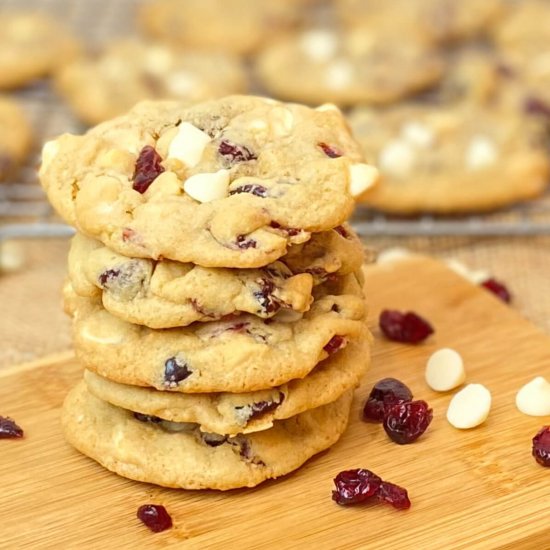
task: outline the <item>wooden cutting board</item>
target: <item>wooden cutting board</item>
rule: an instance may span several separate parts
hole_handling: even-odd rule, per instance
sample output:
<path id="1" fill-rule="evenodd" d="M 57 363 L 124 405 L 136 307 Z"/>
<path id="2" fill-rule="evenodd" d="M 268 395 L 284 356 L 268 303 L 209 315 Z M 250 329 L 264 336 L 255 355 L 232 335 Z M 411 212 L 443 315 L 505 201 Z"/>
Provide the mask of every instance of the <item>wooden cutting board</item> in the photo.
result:
<path id="1" fill-rule="evenodd" d="M 550 339 L 489 293 L 466 282 L 438 262 L 424 258 L 412 258 L 392 265 L 367 268 L 367 291 L 376 343 L 372 368 L 357 395 L 349 430 L 333 449 L 312 460 L 294 474 L 254 489 L 223 493 L 168 490 L 119 478 L 70 448 L 60 434 L 58 415 L 64 394 L 81 377 L 81 369 L 69 354 L 0 372 L 0 414 L 13 416 L 26 430 L 24 440 L 0 440 L 0 548 L 19 549 L 226 548 L 299 548 L 472 549 L 479 548 L 550 549 L 550 470 L 537 465 L 531 455 L 531 438 L 548 419 L 525 417 L 514 408 L 514 396 L 521 385 L 537 375 L 550 376 Z M 443 346 L 455 347 L 464 357 L 469 381 L 487 384 L 493 395 L 493 410 L 486 424 L 476 429 L 464 432 L 453 429 L 444 418 L 451 394 L 436 394 L 427 387 L 422 376 L 429 353 Z M 374 381 L 386 376 L 398 377 L 410 386 L 417 398 L 425 399 L 434 407 L 434 421 L 424 436 L 412 445 L 400 446 L 389 441 L 380 425 L 366 424 L 359 419 L 361 407 Z M 413 504 L 409 511 L 397 511 L 383 504 L 343 508 L 331 502 L 332 478 L 341 470 L 359 467 L 369 468 L 382 477 L 407 488 Z M 433 322 L 437 332 L 427 343 L 415 347 L 387 342 L 381 338 L 375 322 L 380 309 L 384 308 L 413 309 Z M 152 502 L 164 504 L 173 516 L 175 527 L 166 533 L 152 534 L 134 516 L 139 505 Z"/>

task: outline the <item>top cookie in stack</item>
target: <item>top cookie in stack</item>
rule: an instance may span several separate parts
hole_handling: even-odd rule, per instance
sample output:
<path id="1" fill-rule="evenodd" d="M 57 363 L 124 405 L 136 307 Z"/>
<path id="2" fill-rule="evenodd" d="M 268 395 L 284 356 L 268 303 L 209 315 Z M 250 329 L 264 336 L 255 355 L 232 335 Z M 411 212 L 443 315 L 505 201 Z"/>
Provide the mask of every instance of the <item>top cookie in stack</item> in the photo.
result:
<path id="1" fill-rule="evenodd" d="M 335 443 L 346 427 L 352 392 L 369 365 L 369 341 L 361 283 L 362 245 L 346 222 L 355 198 L 375 182 L 376 170 L 364 162 L 338 109 L 328 106 L 316 109 L 261 98 L 237 96 L 189 107 L 173 102 L 140 104 L 127 115 L 94 128 L 84 136 L 63 136 L 45 146 L 41 178 L 51 201 L 64 218 L 79 229 L 69 253 L 69 279 L 65 291 L 65 308 L 73 316 L 76 353 L 87 370 L 84 381 L 67 396 L 63 421 L 67 438 L 75 447 L 113 471 L 130 478 L 174 487 L 227 489 L 252 485 L 297 469 L 306 459 Z"/>

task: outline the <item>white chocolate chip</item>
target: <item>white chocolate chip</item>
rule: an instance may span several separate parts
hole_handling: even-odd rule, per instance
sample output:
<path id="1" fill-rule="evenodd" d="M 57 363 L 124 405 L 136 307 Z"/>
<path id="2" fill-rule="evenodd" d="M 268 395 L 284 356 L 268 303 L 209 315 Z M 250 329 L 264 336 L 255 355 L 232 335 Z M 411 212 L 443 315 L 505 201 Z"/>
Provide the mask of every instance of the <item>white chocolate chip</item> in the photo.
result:
<path id="1" fill-rule="evenodd" d="M 24 266 L 25 257 L 22 245 L 18 242 L 14 241 L 0 241 L 0 272 L 5 273 L 9 273 L 16 272 Z"/>
<path id="2" fill-rule="evenodd" d="M 417 122 L 408 122 L 401 128 L 401 137 L 410 144 L 419 148 L 427 148 L 434 144 L 434 133 L 429 127 L 424 124 Z"/>
<path id="3" fill-rule="evenodd" d="M 487 137 L 482 135 L 479 135 L 472 138 L 466 153 L 466 164 L 468 169 L 473 170 L 477 170 L 485 168 L 493 164 L 497 161 L 498 155 L 497 147 L 493 141 Z"/>
<path id="4" fill-rule="evenodd" d="M 206 146 L 211 140 L 209 135 L 187 122 L 182 122 L 179 127 L 178 132 L 171 143 L 168 152 L 168 158 L 175 158 L 180 160 L 185 163 L 188 167 L 194 167 L 200 160 Z"/>
<path id="5" fill-rule="evenodd" d="M 102 330 L 101 327 L 93 326 L 90 324 L 85 324 L 81 330 L 80 334 L 81 338 L 103 345 L 116 345 L 122 343 L 124 339 L 122 335 L 115 332 L 108 332 L 107 329 Z"/>
<path id="6" fill-rule="evenodd" d="M 42 161 L 40 171 L 42 173 L 46 171 L 49 165 L 53 160 L 59 151 L 59 145 L 57 140 L 52 140 L 45 143 L 42 149 Z"/>
<path id="7" fill-rule="evenodd" d="M 412 254 L 410 250 L 403 248 L 396 247 L 392 247 L 382 251 L 378 255 L 376 259 L 376 263 L 381 264 L 387 264 L 402 260 L 411 257 Z"/>
<path id="8" fill-rule="evenodd" d="M 294 116 L 288 108 L 284 107 L 276 107 L 270 111 L 268 116 L 269 120 L 269 124 L 273 135 L 280 137 L 286 136 L 290 134 L 294 126 Z"/>
<path id="9" fill-rule="evenodd" d="M 350 174 L 350 192 L 353 197 L 356 197 L 360 195 L 377 182 L 379 175 L 378 170 L 374 166 L 362 163 L 358 163 L 356 164 L 351 164 L 349 168 Z"/>
<path id="10" fill-rule="evenodd" d="M 523 413 L 532 416 L 546 416 L 550 415 L 550 383 L 543 377 L 540 376 L 535 378 L 520 389 L 516 396 L 516 407 Z"/>
<path id="11" fill-rule="evenodd" d="M 382 171 L 397 176 L 405 176 L 410 173 L 414 165 L 416 156 L 414 149 L 409 143 L 402 140 L 395 140 L 388 143 L 382 150 L 379 155 L 379 165 Z"/>
<path id="12" fill-rule="evenodd" d="M 310 59 L 319 62 L 325 62 L 330 60 L 336 53 L 338 46 L 338 40 L 336 36 L 333 32 L 327 30 L 317 29 L 304 33 L 300 39 L 300 45 L 302 49 Z"/>
<path id="13" fill-rule="evenodd" d="M 334 111 L 338 113 L 341 113 L 341 111 L 335 104 L 331 103 L 325 103 L 315 108 L 317 109 L 314 110 L 321 112 L 330 111 Z"/>
<path id="14" fill-rule="evenodd" d="M 153 75 L 161 76 L 171 71 L 173 67 L 174 55 L 171 50 L 163 46 L 156 45 L 152 45 L 144 51 L 143 65 L 146 72 Z"/>
<path id="15" fill-rule="evenodd" d="M 352 84 L 354 79 L 355 73 L 354 67 L 347 59 L 341 59 L 332 62 L 326 69 L 324 77 L 324 82 L 326 86 L 332 89 L 337 90 L 346 88 Z"/>
<path id="16" fill-rule="evenodd" d="M 228 189 L 230 181 L 230 174 L 229 170 L 222 169 L 214 173 L 202 173 L 193 175 L 184 182 L 184 191 L 194 199 L 202 203 L 208 202 L 226 197 L 228 193 Z"/>
<path id="17" fill-rule="evenodd" d="M 253 131 L 263 131 L 267 129 L 268 125 L 266 121 L 262 119 L 254 119 L 249 122 L 248 127 Z"/>
<path id="18" fill-rule="evenodd" d="M 430 388 L 436 391 L 448 391 L 459 386 L 465 381 L 466 375 L 462 358 L 459 353 L 452 349 L 448 348 L 442 348 L 432 354 L 428 360 L 425 372 L 425 379 Z"/>
<path id="19" fill-rule="evenodd" d="M 447 259 L 446 262 L 447 266 L 456 273 L 469 281 L 474 284 L 478 285 L 490 278 L 489 272 L 485 270 L 473 270 L 469 268 L 457 260 L 455 259 Z"/>
<path id="20" fill-rule="evenodd" d="M 459 429 L 467 429 L 475 427 L 483 423 L 487 418 L 489 414 L 491 406 L 491 394 L 487 388 L 481 384 L 469 384 L 453 396 L 449 405 L 447 412 L 447 419 L 452 426 Z"/>
<path id="21" fill-rule="evenodd" d="M 195 94 L 201 86 L 201 83 L 196 76 L 189 72 L 185 71 L 179 71 L 170 75 L 166 82 L 166 87 L 169 93 L 177 96 L 186 97 Z"/>

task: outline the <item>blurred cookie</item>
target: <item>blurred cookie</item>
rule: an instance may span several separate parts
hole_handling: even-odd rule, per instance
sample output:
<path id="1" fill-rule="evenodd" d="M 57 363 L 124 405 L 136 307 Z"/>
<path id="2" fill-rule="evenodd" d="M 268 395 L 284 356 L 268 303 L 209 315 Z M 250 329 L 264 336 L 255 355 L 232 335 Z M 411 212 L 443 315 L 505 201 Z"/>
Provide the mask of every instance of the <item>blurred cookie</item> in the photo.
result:
<path id="1" fill-rule="evenodd" d="M 426 89 L 436 84 L 443 74 L 443 64 L 439 54 L 419 40 L 399 37 L 392 33 L 386 34 L 366 28 L 354 28 L 345 34 L 322 29 L 312 30 L 297 34 L 287 40 L 282 40 L 266 47 L 257 58 L 257 70 L 263 85 L 275 96 L 312 104 L 331 102 L 341 105 L 353 105 L 358 103 L 385 104 L 394 102 L 413 93 Z"/>
<path id="2" fill-rule="evenodd" d="M 542 128 L 516 111 L 470 105 L 459 107 L 437 107 L 421 105 L 404 105 L 377 112 L 361 108 L 351 114 L 350 121 L 356 137 L 363 147 L 365 155 L 376 162 L 381 172 L 381 184 L 366 195 L 364 203 L 385 211 L 406 214 L 425 212 L 447 213 L 489 210 L 536 196 L 546 188 L 550 171 L 550 160 L 548 156 L 548 136 Z"/>
<path id="3" fill-rule="evenodd" d="M 238 59 L 228 54 L 210 52 L 206 53 L 183 51 L 159 44 L 152 44 L 129 39 L 111 44 L 100 56 L 79 59 L 62 69 L 57 75 L 55 82 L 57 90 L 61 93 L 81 120 L 92 125 L 125 113 L 138 102 L 145 99 L 178 99 L 192 103 L 235 93 L 245 92 L 247 86 L 246 77 L 243 67 Z"/>
<path id="4" fill-rule="evenodd" d="M 5 96 L 0 96 L 0 180 L 3 180 L 12 175 L 16 167 L 23 162 L 30 149 L 32 138 L 32 131 L 29 123 L 25 115 L 22 110 L 15 101 Z"/>
<path id="5" fill-rule="evenodd" d="M 24 85 L 37 78 L 48 76 L 68 62 L 75 58 L 79 50 L 78 44 L 73 36 L 56 21 L 45 15 L 36 13 L 14 12 L 5 11 L 0 13 L 0 89 L 8 89 Z"/>
<path id="6" fill-rule="evenodd" d="M 141 7 L 138 14 L 138 22 L 143 31 L 151 37 L 177 45 L 200 49 L 229 52 L 239 54 L 246 54 L 252 52 L 271 35 L 275 35 L 296 23 L 300 13 L 300 5 L 305 1 L 255 0 L 187 0 L 183 3 L 179 0 L 152 0 Z"/>

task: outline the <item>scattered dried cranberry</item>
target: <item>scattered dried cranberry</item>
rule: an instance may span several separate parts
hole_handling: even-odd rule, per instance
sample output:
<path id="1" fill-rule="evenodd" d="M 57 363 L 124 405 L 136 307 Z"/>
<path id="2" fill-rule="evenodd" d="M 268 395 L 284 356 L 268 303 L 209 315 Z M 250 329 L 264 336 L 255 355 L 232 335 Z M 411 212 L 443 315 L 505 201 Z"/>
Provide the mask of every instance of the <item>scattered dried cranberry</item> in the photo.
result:
<path id="1" fill-rule="evenodd" d="M 263 198 L 267 198 L 267 188 L 261 185 L 257 184 L 245 184 L 247 185 L 240 186 L 235 189 L 230 191 L 228 195 L 232 195 L 244 193 L 248 193 Z"/>
<path id="2" fill-rule="evenodd" d="M 532 451 L 533 456 L 537 462 L 541 465 L 545 467 L 550 467 L 550 426 L 545 426 L 535 436 L 532 441 L 533 444 Z"/>
<path id="3" fill-rule="evenodd" d="M 268 413 L 273 411 L 281 405 L 284 400 L 284 394 L 280 392 L 280 401 L 262 401 L 254 403 L 249 406 L 250 410 L 250 416 L 248 417 L 248 421 L 250 420 L 257 419 Z M 243 408 L 243 406 L 239 406 L 235 409 L 239 410 Z"/>
<path id="4" fill-rule="evenodd" d="M 321 148 L 326 155 L 331 158 L 338 158 L 344 155 L 342 152 L 336 148 L 329 145 L 323 142 L 319 142 L 317 147 Z"/>
<path id="5" fill-rule="evenodd" d="M 342 226 L 338 226 L 334 228 L 334 232 L 335 231 L 344 238 L 348 239 L 350 236 L 347 230 Z"/>
<path id="6" fill-rule="evenodd" d="M 6 439 L 10 438 L 14 439 L 23 437 L 24 433 L 22 428 L 16 424 L 14 420 L 9 417 L 4 417 L 0 416 L 0 439 Z"/>
<path id="7" fill-rule="evenodd" d="M 163 505 L 147 504 L 139 507 L 137 512 L 137 516 L 152 532 L 160 532 L 168 529 L 172 527 L 172 519 Z"/>
<path id="8" fill-rule="evenodd" d="M 393 441 L 399 444 L 405 444 L 412 443 L 425 432 L 432 420 L 433 416 L 433 411 L 425 401 L 419 400 L 393 404 L 386 408 L 383 421 L 384 430 Z"/>
<path id="9" fill-rule="evenodd" d="M 340 472 L 333 481 L 337 489 L 332 492 L 332 498 L 337 504 L 344 505 L 354 504 L 363 502 L 371 497 L 376 495 L 382 482 L 381 478 L 369 470 L 365 469 L 357 469 Z"/>
<path id="10" fill-rule="evenodd" d="M 220 155 L 227 158 L 232 163 L 245 162 L 257 159 L 257 156 L 246 147 L 243 145 L 237 145 L 225 140 L 220 143 L 218 151 Z"/>
<path id="11" fill-rule="evenodd" d="M 113 269 L 109 269 L 101 274 L 98 279 L 100 285 L 103 289 L 107 289 L 110 283 L 120 275 L 120 270 Z"/>
<path id="12" fill-rule="evenodd" d="M 376 496 L 379 500 L 390 504 L 397 509 L 408 509 L 411 505 L 408 495 L 407 490 L 390 482 L 383 481 Z"/>
<path id="13" fill-rule="evenodd" d="M 258 301 L 263 311 L 267 314 L 271 314 L 277 312 L 281 307 L 281 302 L 273 294 L 276 288 L 275 284 L 270 279 L 262 278 L 259 282 L 260 290 L 254 292 L 253 295 Z"/>
<path id="14" fill-rule="evenodd" d="M 525 100 L 524 109 L 526 113 L 534 115 L 538 115 L 546 117 L 550 117 L 550 105 L 545 102 L 539 98 L 534 97 L 530 97 Z"/>
<path id="15" fill-rule="evenodd" d="M 270 222 L 270 227 L 283 231 L 290 237 L 292 237 L 297 235 L 303 230 L 296 228 L 286 228 L 284 227 L 279 223 L 275 221 Z"/>
<path id="16" fill-rule="evenodd" d="M 334 335 L 324 347 L 323 349 L 330 355 L 334 354 L 339 350 L 346 346 L 347 341 L 344 337 L 339 335 Z"/>
<path id="17" fill-rule="evenodd" d="M 380 314 L 379 323 L 380 327 L 385 336 L 391 340 L 406 343 L 411 343 L 415 344 L 423 341 L 435 331 L 432 327 L 425 319 L 412 312 L 402 313 L 396 310 L 385 310 Z"/>
<path id="18" fill-rule="evenodd" d="M 161 165 L 162 159 L 155 149 L 151 146 L 145 146 L 141 151 L 136 162 L 133 178 L 133 189 L 142 194 L 145 193 L 151 184 L 164 170 L 163 166 Z"/>
<path id="19" fill-rule="evenodd" d="M 187 364 L 180 362 L 176 357 L 172 357 L 165 361 L 164 382 L 164 386 L 175 387 L 182 381 L 189 377 L 192 373 Z"/>
<path id="20" fill-rule="evenodd" d="M 494 294 L 499 298 L 506 303 L 511 303 L 511 295 L 509 291 L 506 286 L 502 283 L 493 278 L 490 278 L 480 284 L 480 285 Z"/>
<path id="21" fill-rule="evenodd" d="M 249 239 L 244 235 L 239 235 L 236 242 L 239 249 L 240 248 L 241 249 L 256 248 L 257 242 L 253 239 Z"/>
<path id="22" fill-rule="evenodd" d="M 409 388 L 402 382 L 394 378 L 386 378 L 379 381 L 373 386 L 363 410 L 363 419 L 378 422 L 383 422 L 385 410 L 390 406 L 399 403 L 410 401 L 413 399 L 413 395 Z"/>

